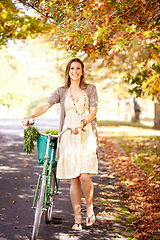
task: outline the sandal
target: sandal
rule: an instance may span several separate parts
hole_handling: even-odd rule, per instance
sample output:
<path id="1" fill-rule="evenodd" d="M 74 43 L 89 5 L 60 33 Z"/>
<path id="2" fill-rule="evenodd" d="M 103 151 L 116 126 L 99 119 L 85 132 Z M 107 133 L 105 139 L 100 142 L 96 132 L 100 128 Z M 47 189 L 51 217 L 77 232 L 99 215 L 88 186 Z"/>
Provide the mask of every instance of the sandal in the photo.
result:
<path id="1" fill-rule="evenodd" d="M 87 215 L 86 222 L 86 226 L 88 227 L 92 227 L 96 222 L 95 215 L 93 213 L 90 217 L 88 216 Z M 91 220 L 92 217 L 93 219 L 93 216 L 95 220 L 94 221 L 92 224 L 90 224 Z"/>
<path id="2" fill-rule="evenodd" d="M 72 230 L 82 230 L 82 227 L 81 223 L 82 225 L 81 216 L 76 216 L 75 219 L 75 223 L 72 227 Z"/>
<path id="3" fill-rule="evenodd" d="M 75 223 L 72 228 L 72 230 L 82 230 L 82 226 L 81 223 Z M 75 228 L 74 229 L 74 227 L 75 227 Z"/>

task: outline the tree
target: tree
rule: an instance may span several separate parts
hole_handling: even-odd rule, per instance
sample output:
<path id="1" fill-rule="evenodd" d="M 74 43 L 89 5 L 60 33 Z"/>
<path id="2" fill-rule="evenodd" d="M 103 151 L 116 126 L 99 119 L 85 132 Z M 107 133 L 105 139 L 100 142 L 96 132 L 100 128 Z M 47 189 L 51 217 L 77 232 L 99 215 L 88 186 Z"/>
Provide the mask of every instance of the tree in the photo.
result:
<path id="1" fill-rule="evenodd" d="M 106 62 L 112 64 L 114 57 L 121 56 L 125 53 L 128 57 L 135 54 L 141 56 L 141 63 L 137 69 L 136 74 L 128 75 L 128 83 L 133 84 L 132 92 L 139 90 L 139 93 L 146 95 L 153 95 L 159 102 L 160 94 L 160 74 L 159 70 L 160 66 L 160 16 L 160 2 L 157 0 L 131 0 L 127 1 L 115 0 L 84 0 L 64 0 L 62 5 L 60 0 L 49 1 L 39 0 L 18 0 L 26 6 L 35 9 L 40 15 L 44 22 L 51 21 L 53 26 L 51 33 L 57 36 L 57 41 L 75 56 L 80 51 L 84 51 L 94 62 L 97 58 L 101 58 Z"/>
<path id="2" fill-rule="evenodd" d="M 28 37 L 33 38 L 41 34 L 45 34 L 49 32 L 50 29 L 48 24 L 44 24 L 42 20 L 38 19 L 34 16 L 29 16 L 25 14 L 24 9 L 20 9 L 17 4 L 16 6 L 16 1 L 8 0 L 1 0 L 0 3 L 0 47 L 4 45 L 7 45 L 9 40 L 23 39 L 27 39 Z"/>
<path id="3" fill-rule="evenodd" d="M 113 65 L 115 58 L 122 57 L 129 59 L 136 54 L 139 56 L 140 62 L 138 70 L 136 72 L 147 70 L 147 76 L 142 85 L 142 92 L 152 94 L 157 89 L 156 97 L 158 98 L 160 92 L 158 87 L 159 85 L 159 74 L 157 70 L 159 66 L 160 46 L 159 38 L 160 36 L 159 26 L 160 18 L 160 5 L 159 0 L 131 0 L 127 1 L 115 0 L 75 0 L 64 0 L 63 5 L 61 0 L 20 0 L 16 2 L 22 3 L 26 10 L 32 8 L 37 14 L 37 23 L 40 28 L 32 32 L 34 37 L 39 32 L 45 32 L 48 39 L 58 44 L 69 52 L 74 56 L 81 51 L 94 61 L 98 59 L 103 59 L 104 66 Z M 10 20 L 15 16 L 25 18 L 21 10 L 16 6 L 15 2 L 10 1 L 1 1 L 5 8 L 5 12 Z M 15 35 L 11 36 L 14 40 L 18 35 L 16 35 L 19 28 L 15 28 Z M 23 26 L 20 31 L 22 34 L 22 38 L 25 38 L 23 28 Z M 7 22 L 4 17 L 2 10 L 1 14 L 4 19 L 3 26 Z M 39 20 L 42 19 L 45 25 Z M 5 3 L 9 5 L 7 9 Z M 15 14 L 15 9 L 19 12 Z M 30 21 L 30 16 L 26 18 Z M 43 31 L 46 26 L 47 31 Z M 36 17 L 34 17 L 34 21 L 36 22 Z M 8 37 L 6 41 L 11 38 Z"/>
<path id="4" fill-rule="evenodd" d="M 160 4 L 158 0 L 150 1 L 152 0 L 131 0 L 127 1 L 115 0 L 97 0 L 99 1 L 83 0 L 64 0 L 63 3 L 59 0 L 50 1 L 38 0 L 18 0 L 26 6 L 33 8 L 41 17 L 44 22 L 50 21 L 52 24 L 52 34 L 57 37 L 57 41 L 70 52 L 74 57 L 80 50 L 88 54 L 86 55 L 95 61 L 98 57 L 111 62 L 114 57 L 124 52 L 129 55 L 133 54 L 135 50 L 138 55 L 142 55 L 147 49 L 148 55 L 143 56 L 143 66 L 143 70 L 147 67 L 149 74 L 148 73 L 147 83 L 142 85 L 144 91 L 150 93 L 148 89 L 148 85 L 155 90 L 159 84 L 159 74 L 156 69 L 159 65 L 159 60 L 160 44 L 159 40 L 160 34 L 159 30 L 160 14 Z M 151 58 L 156 67 L 153 70 L 151 64 L 146 65 Z M 156 94 L 160 94 L 159 88 Z M 156 78 L 155 76 L 155 72 L 156 70 Z"/>
<path id="5" fill-rule="evenodd" d="M 155 99 L 155 110 L 154 127 L 160 129 L 160 65 L 154 63 L 150 68 L 150 69 L 146 67 L 145 69 L 141 71 L 136 74 L 128 74 L 125 80 L 126 82 L 131 84 L 131 88 L 129 90 L 131 94 L 135 94 L 137 98 L 138 97 L 149 95 L 151 95 L 153 99 L 154 101 Z"/>
<path id="6" fill-rule="evenodd" d="M 126 1 L 116 0 L 101 0 L 95 1 L 87 0 L 64 0 L 63 3 L 59 0 L 21 0 L 12 2 L 11 0 L 6 1 L 2 0 L 1 3 L 1 29 L 2 35 L 1 40 L 1 44 L 5 43 L 8 39 L 25 38 L 29 35 L 33 37 L 40 33 L 47 33 L 47 37 L 64 47 L 74 56 L 80 51 L 87 53 L 87 56 L 92 58 L 94 62 L 97 58 L 101 58 L 105 61 L 111 62 L 114 57 L 124 52 L 129 55 L 133 54 L 135 50 L 140 56 L 147 50 L 149 54 L 143 57 L 143 61 L 144 65 L 140 68 L 146 68 L 147 63 L 151 58 L 154 62 L 152 64 L 159 65 L 159 57 L 160 45 L 159 40 L 160 34 L 159 30 L 160 14 L 160 4 L 158 0 L 133 0 Z M 19 9 L 16 4 L 17 2 L 22 3 L 26 9 L 32 8 L 37 14 L 37 18 L 28 16 Z M 152 82 L 149 86 L 157 88 L 159 74 L 155 79 L 152 74 L 148 74 L 148 83 Z M 148 64 L 147 68 L 152 71 L 151 64 Z M 144 85 L 144 90 L 148 84 Z M 40 19 L 46 24 L 44 25 Z"/>

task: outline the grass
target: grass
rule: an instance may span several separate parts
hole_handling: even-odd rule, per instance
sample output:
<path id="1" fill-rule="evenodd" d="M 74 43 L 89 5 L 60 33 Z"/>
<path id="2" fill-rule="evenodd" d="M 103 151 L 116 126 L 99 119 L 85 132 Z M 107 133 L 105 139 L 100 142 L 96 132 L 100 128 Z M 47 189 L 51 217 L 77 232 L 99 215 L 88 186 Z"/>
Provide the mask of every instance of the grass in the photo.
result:
<path id="1" fill-rule="evenodd" d="M 131 156 L 132 160 L 138 164 L 149 176 L 149 177 L 153 178 L 153 177 L 160 181 L 160 130 L 157 130 L 153 129 L 153 127 L 145 125 L 141 123 L 124 122 L 112 121 L 100 121 L 98 122 L 99 130 L 106 132 L 106 134 L 116 142 L 117 142 L 126 154 Z"/>
<path id="2" fill-rule="evenodd" d="M 125 121 L 109 120 L 99 120 L 98 122 L 98 126 L 132 126 L 150 129 L 154 128 L 149 124 L 149 125 L 141 123 L 142 122 L 131 122 Z"/>

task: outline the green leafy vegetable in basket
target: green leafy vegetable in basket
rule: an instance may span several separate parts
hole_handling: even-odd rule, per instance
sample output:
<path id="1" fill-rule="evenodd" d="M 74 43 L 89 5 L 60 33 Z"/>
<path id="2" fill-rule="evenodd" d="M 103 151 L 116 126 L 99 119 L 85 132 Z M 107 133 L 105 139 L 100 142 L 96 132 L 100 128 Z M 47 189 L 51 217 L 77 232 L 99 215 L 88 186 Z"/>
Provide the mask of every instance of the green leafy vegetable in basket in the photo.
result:
<path id="1" fill-rule="evenodd" d="M 31 150 L 34 150 L 34 143 L 33 141 L 37 140 L 40 135 L 35 127 L 31 126 L 30 127 L 24 130 L 24 147 L 23 151 L 26 151 L 28 155 L 29 154 L 33 151 Z M 58 130 L 54 131 L 56 130 L 50 130 L 43 132 L 47 134 L 58 135 Z"/>
<path id="2" fill-rule="evenodd" d="M 48 130 L 43 133 L 54 135 L 58 135 L 58 130 Z"/>

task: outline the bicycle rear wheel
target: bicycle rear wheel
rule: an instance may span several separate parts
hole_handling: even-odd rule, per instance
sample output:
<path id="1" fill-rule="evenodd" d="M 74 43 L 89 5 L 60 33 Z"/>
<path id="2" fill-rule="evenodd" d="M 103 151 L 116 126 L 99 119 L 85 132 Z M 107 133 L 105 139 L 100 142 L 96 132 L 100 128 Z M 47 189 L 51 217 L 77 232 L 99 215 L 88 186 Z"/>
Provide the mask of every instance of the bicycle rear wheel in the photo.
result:
<path id="1" fill-rule="evenodd" d="M 52 214 L 54 206 L 53 204 L 54 200 L 54 196 L 56 195 L 51 195 L 53 196 L 48 196 L 49 205 L 46 206 L 46 211 L 44 213 L 44 217 L 45 223 L 49 223 L 52 219 Z M 56 183 L 55 176 L 52 170 L 51 177 L 51 184 L 50 182 L 51 190 L 50 188 L 51 194 L 55 194 Z"/>
<path id="2" fill-rule="evenodd" d="M 32 236 L 32 240 L 36 240 L 38 235 L 40 223 L 41 222 L 41 218 L 43 209 L 44 198 L 45 194 L 46 182 L 46 177 L 44 174 L 42 177 L 42 183 L 39 194 L 39 199 L 38 199 L 36 208 L 34 222 Z"/>

